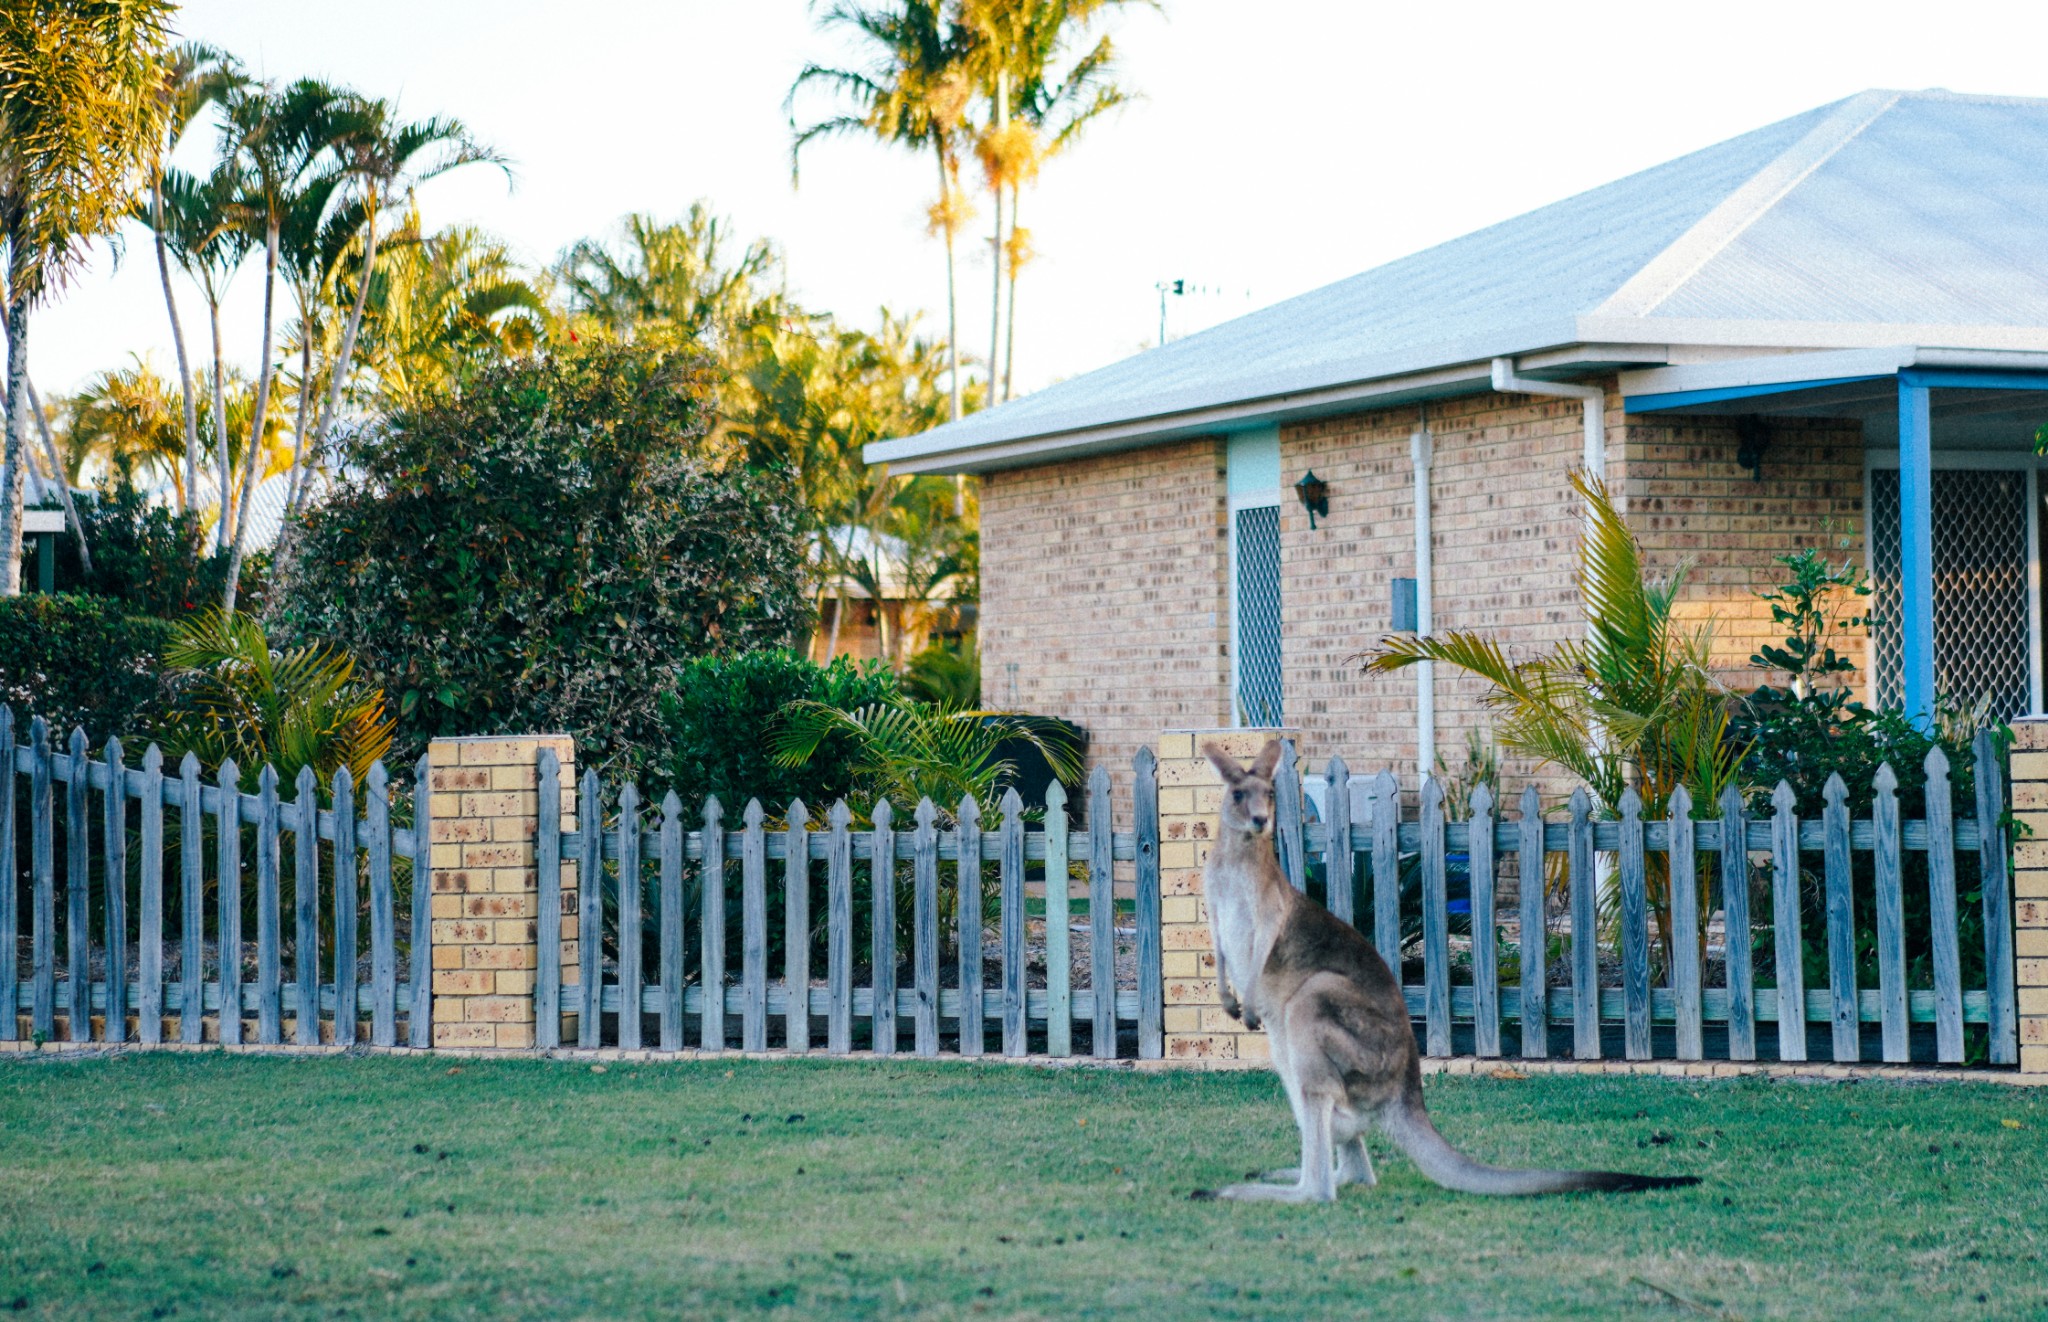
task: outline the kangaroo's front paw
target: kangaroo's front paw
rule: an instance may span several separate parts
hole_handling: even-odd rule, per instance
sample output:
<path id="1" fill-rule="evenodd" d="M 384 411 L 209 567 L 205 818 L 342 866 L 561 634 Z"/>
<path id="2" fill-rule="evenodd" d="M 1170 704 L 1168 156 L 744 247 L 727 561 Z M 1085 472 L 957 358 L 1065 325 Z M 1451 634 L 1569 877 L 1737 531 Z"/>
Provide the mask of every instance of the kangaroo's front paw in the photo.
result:
<path id="1" fill-rule="evenodd" d="M 1262 1018 L 1247 1007 L 1239 1017 L 1246 1027 L 1254 1032 L 1262 1029 L 1263 1023 Z"/>
<path id="2" fill-rule="evenodd" d="M 1242 1007 L 1236 996 L 1225 988 L 1220 994 L 1221 1005 L 1226 1014 L 1232 1018 L 1241 1020 L 1243 1018 Z"/>

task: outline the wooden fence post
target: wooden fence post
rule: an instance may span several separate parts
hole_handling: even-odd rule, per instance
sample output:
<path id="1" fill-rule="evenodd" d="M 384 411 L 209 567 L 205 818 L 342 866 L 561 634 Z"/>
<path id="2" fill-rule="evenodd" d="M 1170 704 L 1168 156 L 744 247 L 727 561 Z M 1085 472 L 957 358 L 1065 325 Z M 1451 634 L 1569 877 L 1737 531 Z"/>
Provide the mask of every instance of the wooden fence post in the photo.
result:
<path id="1" fill-rule="evenodd" d="M 1218 1062 L 1266 1060 L 1264 1033 L 1253 1033 L 1223 1011 L 1215 977 L 1215 964 L 1203 898 L 1202 872 L 1216 826 L 1222 782 L 1200 750 L 1204 742 L 1214 742 L 1242 762 L 1249 762 L 1269 740 L 1298 738 L 1298 732 L 1278 729 L 1168 730 L 1158 739 L 1157 787 L 1163 996 L 1164 1056 L 1169 1059 Z"/>
<path id="2" fill-rule="evenodd" d="M 2020 835 L 2013 847 L 2015 868 L 2012 879 L 2016 925 L 2013 941 L 2020 1072 L 2027 1074 L 2048 1074 L 2048 718 L 2020 718 L 2012 723 L 2017 737 L 2011 759 L 2011 806 L 2016 822 L 2030 834 Z"/>
<path id="3" fill-rule="evenodd" d="M 558 892 L 542 897 L 536 860 L 539 801 L 537 769 L 542 748 L 554 751 L 564 778 L 560 809 L 566 830 L 575 811 L 572 797 L 574 744 L 569 736 L 508 736 L 432 740 L 429 749 L 431 789 L 432 995 L 433 1046 L 526 1049 L 535 1045 L 538 905 L 544 900 L 560 908 L 563 896 L 576 894 L 572 867 L 565 863 L 551 882 Z M 566 915 L 558 933 L 565 948 L 579 935 Z M 564 957 L 563 967 L 574 967 L 573 951 Z"/>

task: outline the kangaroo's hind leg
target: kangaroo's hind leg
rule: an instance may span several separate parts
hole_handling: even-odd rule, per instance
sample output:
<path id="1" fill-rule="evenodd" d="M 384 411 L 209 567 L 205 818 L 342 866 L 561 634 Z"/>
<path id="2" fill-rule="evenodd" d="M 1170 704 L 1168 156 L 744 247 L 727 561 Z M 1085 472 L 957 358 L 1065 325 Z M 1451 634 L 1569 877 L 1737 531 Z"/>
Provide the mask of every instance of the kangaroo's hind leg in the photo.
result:
<path id="1" fill-rule="evenodd" d="M 1355 1136 L 1338 1147 L 1337 1159 L 1336 1182 L 1338 1186 L 1357 1185 L 1368 1187 L 1376 1185 L 1376 1175 L 1362 1136 Z"/>
<path id="2" fill-rule="evenodd" d="M 1271 1201 L 1291 1203 L 1332 1202 L 1336 1196 L 1336 1182 L 1332 1146 L 1333 1099 L 1326 1097 L 1305 1097 L 1301 1108 L 1301 1161 L 1297 1182 L 1289 1185 L 1256 1183 L 1229 1185 L 1217 1191 L 1218 1197 L 1246 1201 Z"/>

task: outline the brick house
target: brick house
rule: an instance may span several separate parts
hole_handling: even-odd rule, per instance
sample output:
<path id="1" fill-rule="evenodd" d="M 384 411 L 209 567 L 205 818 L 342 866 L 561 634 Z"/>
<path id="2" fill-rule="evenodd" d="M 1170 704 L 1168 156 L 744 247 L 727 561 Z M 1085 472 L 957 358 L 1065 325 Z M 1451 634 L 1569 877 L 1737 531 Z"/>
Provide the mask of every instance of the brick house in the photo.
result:
<path id="1" fill-rule="evenodd" d="M 867 457 L 899 471 L 982 475 L 982 660 L 988 701 L 1069 717 L 1092 730 L 1094 754 L 1118 769 L 1163 729 L 1284 723 L 1301 731 L 1311 765 L 1340 750 L 1354 768 L 1455 762 L 1464 731 L 1485 722 L 1476 683 L 1452 674 L 1364 677 L 1351 658 L 1397 628 L 1486 630 L 1536 650 L 1574 633 L 1577 507 L 1566 477 L 1581 464 L 1603 474 L 1660 566 L 1690 562 L 1684 609 L 1716 621 L 1717 661 L 1736 686 L 1759 681 L 1746 660 L 1774 631 L 1753 591 L 1779 578 L 1772 557 L 1812 544 L 1864 558 L 1878 586 L 1883 622 L 1857 656 L 1868 697 L 1921 710 L 1938 694 L 1990 699 L 2002 716 L 2042 711 L 2041 475 L 2032 439 L 2048 410 L 2048 100 L 1870 91 L 1772 125 L 923 434 L 871 445 Z M 1326 486 L 1327 512 L 1311 516 L 1299 488 L 1311 472 Z"/>

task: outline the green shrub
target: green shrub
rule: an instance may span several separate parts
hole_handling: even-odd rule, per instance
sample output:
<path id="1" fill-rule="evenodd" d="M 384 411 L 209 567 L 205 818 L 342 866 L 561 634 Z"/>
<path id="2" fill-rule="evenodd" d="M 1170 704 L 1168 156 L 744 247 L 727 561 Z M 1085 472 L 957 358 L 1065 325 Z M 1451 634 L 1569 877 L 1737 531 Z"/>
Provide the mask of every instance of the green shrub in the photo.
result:
<path id="1" fill-rule="evenodd" d="M 692 660 L 679 669 L 673 691 L 662 696 L 662 718 L 670 755 L 668 770 L 674 786 L 694 814 L 706 794 L 716 794 L 734 819 L 748 798 L 758 797 L 771 813 L 780 814 L 792 798 L 801 798 L 819 821 L 833 802 L 854 792 L 854 760 L 859 750 L 851 738 L 838 734 L 822 743 L 817 753 L 799 767 L 781 766 L 770 754 L 771 737 L 796 703 L 817 703 L 848 710 L 895 699 L 898 693 L 897 680 L 880 661 L 858 666 L 844 656 L 823 667 L 788 649 L 775 649 Z"/>
<path id="2" fill-rule="evenodd" d="M 666 760 L 657 698 L 688 659 L 791 643 L 807 634 L 812 617 L 802 509 L 783 474 L 750 470 L 708 434 L 712 380 L 701 351 L 648 334 L 630 344 L 586 344 L 490 366 L 458 396 L 431 398 L 343 441 L 337 486 L 310 513 L 282 594 L 281 619 L 293 638 L 337 644 L 357 659 L 360 678 L 385 690 L 397 707 L 399 753 L 411 757 L 434 735 L 560 731 L 577 737 L 586 766 L 642 777 Z"/>
<path id="3" fill-rule="evenodd" d="M 77 557 L 74 540 L 68 532 L 60 538 L 57 590 L 119 599 L 129 614 L 171 619 L 218 604 L 224 587 L 227 555 L 210 551 L 208 534 L 197 517 L 155 504 L 124 479 L 77 503 L 92 555 L 94 571 L 85 574 Z M 266 554 L 245 560 L 240 597 L 244 609 L 261 610 L 269 562 Z"/>
<path id="4" fill-rule="evenodd" d="M 51 722 L 54 742 L 63 740 L 73 726 L 84 726 L 96 748 L 109 736 L 136 737 L 153 717 L 165 694 L 159 660 L 172 627 L 162 621 L 124 614 L 121 603 L 95 596 L 27 594 L 0 600 L 0 702 L 13 708 L 24 736 L 29 718 L 40 714 Z"/>
<path id="5" fill-rule="evenodd" d="M 978 708 L 981 704 L 980 658 L 978 651 L 961 641 L 952 644 L 935 643 L 909 659 L 902 681 L 905 695 L 923 702 L 958 708 Z"/>

